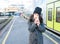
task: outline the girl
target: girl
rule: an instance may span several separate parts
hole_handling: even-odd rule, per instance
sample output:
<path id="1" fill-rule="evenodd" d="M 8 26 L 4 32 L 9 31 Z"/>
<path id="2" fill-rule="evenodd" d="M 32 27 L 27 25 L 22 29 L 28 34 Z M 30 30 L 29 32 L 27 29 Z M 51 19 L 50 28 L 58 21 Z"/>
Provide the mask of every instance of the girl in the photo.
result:
<path id="1" fill-rule="evenodd" d="M 42 9 L 38 7 L 36 7 L 34 12 L 33 15 L 31 15 L 28 23 L 29 27 L 28 29 L 30 33 L 30 34 L 29 38 L 30 36 L 29 40 L 29 44 L 43 44 L 43 39 L 42 32 L 46 31 L 45 30 L 45 28 L 43 24 L 43 20 L 41 16 L 41 13 Z"/>

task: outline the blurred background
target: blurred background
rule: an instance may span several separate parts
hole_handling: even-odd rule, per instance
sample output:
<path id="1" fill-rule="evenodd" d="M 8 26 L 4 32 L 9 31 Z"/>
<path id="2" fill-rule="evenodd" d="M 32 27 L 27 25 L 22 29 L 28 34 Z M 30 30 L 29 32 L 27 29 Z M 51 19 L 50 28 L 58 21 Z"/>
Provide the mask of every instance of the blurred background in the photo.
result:
<path id="1" fill-rule="evenodd" d="M 60 0 L 0 0 L 0 44 L 10 44 L 8 43 L 15 44 L 20 44 L 18 43 L 25 44 L 29 44 L 27 43 L 28 41 L 28 37 L 29 33 L 28 35 L 28 29 L 26 28 L 28 28 L 27 23 L 29 21 L 25 20 L 27 19 L 31 16 L 29 15 L 32 15 L 35 8 L 37 7 L 41 7 L 42 9 L 42 13 L 41 14 L 43 18 L 44 25 L 47 31 L 46 31 L 44 35 L 43 33 L 44 39 L 44 44 L 60 44 Z M 25 41 L 23 42 L 19 42 L 20 40 Z M 27 30 L 23 31 L 23 29 L 27 29 Z M 18 42 L 16 42 L 17 39 Z M 14 26 L 13 24 L 14 21 Z M 18 34 L 21 33 L 23 34 Z M 8 35 L 11 34 L 10 36 Z M 16 35 L 15 33 L 16 31 Z M 22 37 L 23 35 L 23 39 Z M 16 37 L 16 41 L 15 39 Z M 12 38 L 12 42 L 11 40 Z M 15 30 L 12 30 L 13 29 Z M 23 32 L 25 33 L 22 33 Z M 15 42 L 17 43 L 14 43 Z"/>

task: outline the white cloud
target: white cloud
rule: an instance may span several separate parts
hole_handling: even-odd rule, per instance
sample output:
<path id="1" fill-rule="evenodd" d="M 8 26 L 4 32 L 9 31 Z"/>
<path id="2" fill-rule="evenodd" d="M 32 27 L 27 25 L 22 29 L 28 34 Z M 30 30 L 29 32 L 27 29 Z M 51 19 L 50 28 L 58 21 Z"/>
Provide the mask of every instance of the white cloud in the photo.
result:
<path id="1" fill-rule="evenodd" d="M 4 8 L 8 6 L 8 3 L 2 0 L 0 2 L 0 8 Z"/>
<path id="2" fill-rule="evenodd" d="M 3 8 L 8 6 L 9 5 L 19 5 L 23 4 L 25 8 L 29 10 L 33 10 L 34 6 L 34 0 L 0 0 L 0 7 Z"/>

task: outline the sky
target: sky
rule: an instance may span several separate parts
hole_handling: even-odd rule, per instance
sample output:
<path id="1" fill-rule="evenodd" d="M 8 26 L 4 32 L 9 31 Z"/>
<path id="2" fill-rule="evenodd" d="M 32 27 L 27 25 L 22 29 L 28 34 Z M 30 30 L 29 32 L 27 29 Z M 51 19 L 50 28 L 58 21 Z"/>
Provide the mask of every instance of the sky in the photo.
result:
<path id="1" fill-rule="evenodd" d="M 32 3 L 33 5 L 33 1 L 31 0 L 24 0 L 26 1 L 22 0 L 16 0 L 18 1 L 14 0 L 0 0 L 0 8 L 3 8 L 8 6 L 9 5 L 16 4 L 14 5 L 19 5 L 24 4 L 26 8 L 27 7 L 29 7 Z"/>
<path id="2" fill-rule="evenodd" d="M 32 11 L 32 10 L 35 10 L 33 9 L 35 6 L 42 6 L 40 4 L 43 3 L 44 0 L 0 0 L 0 8 L 5 8 L 12 5 L 21 5 L 22 4 L 24 5 L 24 8 L 26 8 L 26 10 L 29 10 Z M 34 1 L 36 1 L 36 3 Z M 37 4 L 36 4 L 37 3 Z"/>
<path id="3" fill-rule="evenodd" d="M 2 8 L 7 7 L 8 3 L 2 0 L 0 2 L 0 8 Z"/>

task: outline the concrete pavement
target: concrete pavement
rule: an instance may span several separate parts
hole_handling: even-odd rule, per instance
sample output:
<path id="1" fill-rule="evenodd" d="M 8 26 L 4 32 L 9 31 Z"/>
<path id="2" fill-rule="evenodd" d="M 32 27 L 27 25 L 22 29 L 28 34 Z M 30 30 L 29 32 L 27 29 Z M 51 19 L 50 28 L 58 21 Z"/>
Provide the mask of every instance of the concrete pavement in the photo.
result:
<path id="1" fill-rule="evenodd" d="M 5 27 L 9 30 L 7 31 L 6 31 L 0 39 L 0 44 L 29 44 L 29 34 L 28 27 L 27 20 L 23 19 L 25 18 L 19 17 L 15 17 L 13 21 L 10 21 L 13 23 L 8 23 L 11 25 L 7 26 L 10 28 Z M 47 32 L 43 33 L 44 40 L 44 44 L 59 44 L 60 42 L 59 43 L 60 39 L 54 38 L 56 37 L 50 37 L 54 35 L 52 34 L 50 34 L 46 31 Z M 56 39 L 57 39 L 57 40 L 56 41 Z"/>

